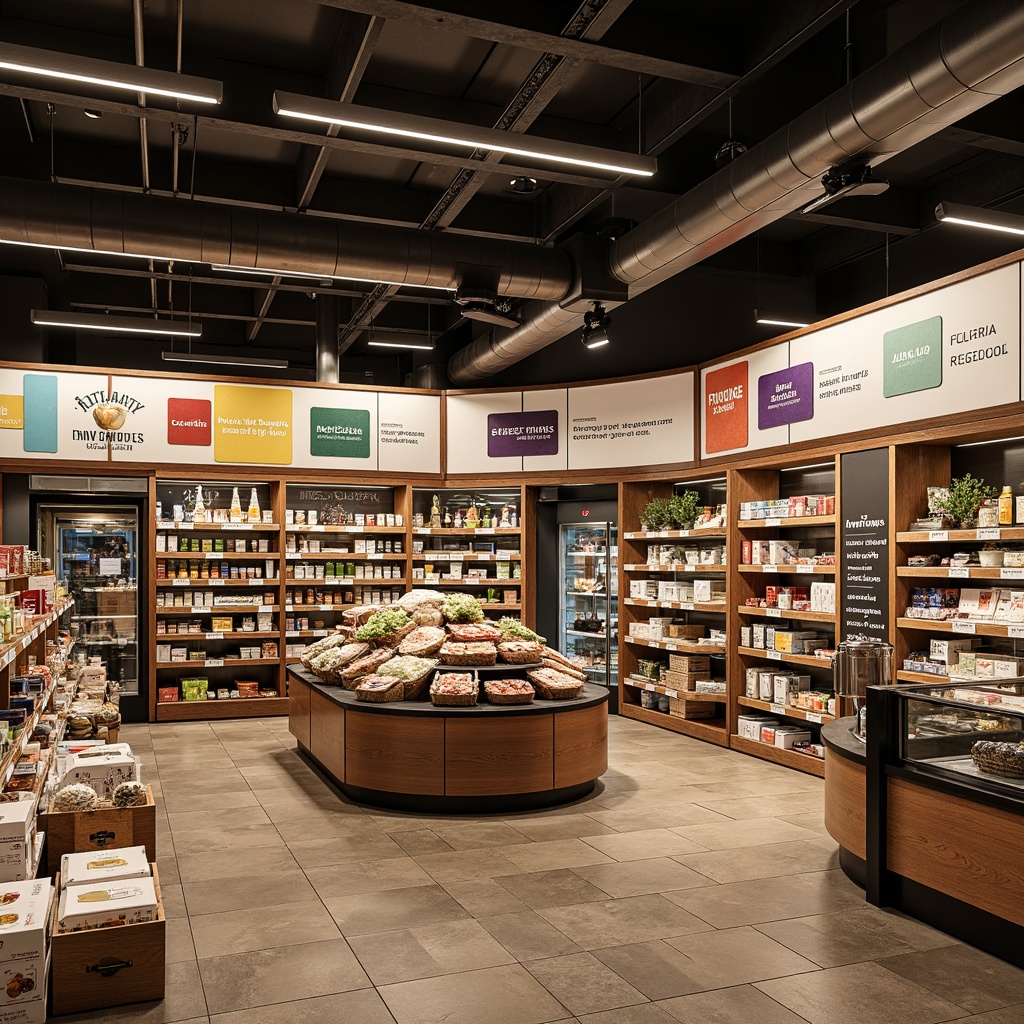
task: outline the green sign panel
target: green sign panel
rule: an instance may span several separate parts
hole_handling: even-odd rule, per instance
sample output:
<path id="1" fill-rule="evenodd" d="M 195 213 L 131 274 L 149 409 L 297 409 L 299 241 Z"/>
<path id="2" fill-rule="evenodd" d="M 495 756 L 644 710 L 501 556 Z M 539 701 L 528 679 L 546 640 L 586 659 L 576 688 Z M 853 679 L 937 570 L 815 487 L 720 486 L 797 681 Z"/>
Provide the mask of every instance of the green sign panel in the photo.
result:
<path id="1" fill-rule="evenodd" d="M 313 407 L 310 412 L 310 455 L 320 457 L 365 459 L 370 457 L 370 413 L 364 410 Z"/>
<path id="2" fill-rule="evenodd" d="M 937 316 L 886 332 L 883 337 L 884 353 L 883 393 L 886 398 L 939 387 L 942 383 L 942 318 Z"/>

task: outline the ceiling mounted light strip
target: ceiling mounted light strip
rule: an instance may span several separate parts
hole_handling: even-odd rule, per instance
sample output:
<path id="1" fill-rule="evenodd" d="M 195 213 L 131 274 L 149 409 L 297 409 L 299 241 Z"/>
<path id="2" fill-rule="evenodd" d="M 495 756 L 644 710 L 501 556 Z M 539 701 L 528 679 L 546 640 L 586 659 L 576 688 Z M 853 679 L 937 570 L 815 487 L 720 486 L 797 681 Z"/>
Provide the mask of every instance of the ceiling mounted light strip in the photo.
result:
<path id="1" fill-rule="evenodd" d="M 273 101 L 275 112 L 284 116 L 402 137 L 503 153 L 601 171 L 650 177 L 658 170 L 656 158 L 506 131 L 492 129 L 279 91 L 275 91 Z"/>
<path id="2" fill-rule="evenodd" d="M 777 326 L 797 328 L 802 328 L 810 326 L 810 322 L 806 321 L 800 321 L 790 318 L 785 318 L 771 315 L 760 309 L 754 309 L 755 321 L 757 324 Z"/>
<path id="3" fill-rule="evenodd" d="M 382 284 L 394 287 L 405 287 L 450 292 L 456 290 L 450 287 L 409 282 L 390 281 L 377 278 L 346 276 L 277 269 L 253 268 L 227 264 L 210 264 L 213 271 L 269 277 L 286 277 L 320 281 L 337 281 L 370 284 Z"/>
<path id="4" fill-rule="evenodd" d="M 936 219 L 941 222 L 974 227 L 987 230 L 1024 236 L 1024 216 L 950 202 L 940 202 L 935 209 Z"/>
<path id="5" fill-rule="evenodd" d="M 282 369 L 288 368 L 289 364 L 287 360 L 242 356 L 203 354 L 185 352 L 163 351 L 160 358 L 167 362 L 198 363 L 239 367 L 250 367 Z"/>
<path id="6" fill-rule="evenodd" d="M 138 334 L 146 334 L 197 337 L 202 337 L 202 325 L 184 321 L 177 321 L 155 318 L 109 316 L 109 315 L 32 309 L 30 313 L 30 321 L 38 326 L 69 328 Z"/>
<path id="7" fill-rule="evenodd" d="M 171 72 L 124 64 L 4 42 L 0 42 L 0 68 L 18 72 L 112 88 L 116 88 L 207 104 L 219 104 L 222 100 L 223 82 Z"/>
<path id="8" fill-rule="evenodd" d="M 373 336 L 367 341 L 368 346 L 373 347 L 427 351 L 434 351 L 434 340 L 416 336 L 404 338 L 399 334 L 392 339 L 387 339 Z"/>

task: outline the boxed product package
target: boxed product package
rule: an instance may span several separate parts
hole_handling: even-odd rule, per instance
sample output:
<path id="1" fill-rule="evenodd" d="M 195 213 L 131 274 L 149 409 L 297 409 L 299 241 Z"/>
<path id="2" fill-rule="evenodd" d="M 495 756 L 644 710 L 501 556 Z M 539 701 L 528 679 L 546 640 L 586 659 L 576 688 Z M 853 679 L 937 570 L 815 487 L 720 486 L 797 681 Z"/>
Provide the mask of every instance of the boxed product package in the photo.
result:
<path id="1" fill-rule="evenodd" d="M 154 882 L 151 877 L 110 880 L 63 886 L 59 897 L 58 922 L 62 931 L 70 932 L 93 928 L 142 924 L 157 920 L 158 903 Z"/>
<path id="2" fill-rule="evenodd" d="M 206 678 L 197 677 L 193 678 L 183 678 L 181 682 L 182 696 L 185 701 L 199 701 L 207 699 L 208 687 L 208 681 Z"/>
<path id="3" fill-rule="evenodd" d="M 792 631 L 776 629 L 774 639 L 774 649 L 781 652 L 796 653 L 802 651 L 802 641 L 809 639 L 815 639 L 819 636 L 816 631 Z"/>
<path id="4" fill-rule="evenodd" d="M 810 730 L 790 725 L 776 726 L 774 743 L 776 747 L 787 749 L 792 749 L 794 744 L 798 742 L 811 742 L 811 734 Z"/>
<path id="5" fill-rule="evenodd" d="M 783 705 L 792 704 L 792 696 L 801 691 L 809 690 L 811 685 L 811 675 L 801 675 L 794 673 L 776 673 L 773 677 L 773 703 Z"/>
<path id="6" fill-rule="evenodd" d="M 811 584 L 810 591 L 810 610 L 813 611 L 834 614 L 836 610 L 835 599 L 836 587 L 835 583 L 824 583 L 816 582 Z"/>
<path id="7" fill-rule="evenodd" d="M 100 799 L 109 801 L 112 797 L 114 789 L 123 782 L 139 780 L 139 764 L 134 756 L 121 750 L 101 747 L 92 750 L 69 755 L 65 763 L 65 770 L 60 784 L 60 788 L 75 784 L 84 784 L 94 789 Z"/>
<path id="8" fill-rule="evenodd" d="M 35 804 L 34 800 L 19 800 L 0 804 L 0 882 L 8 882 L 26 879 L 34 873 Z"/>
<path id="9" fill-rule="evenodd" d="M 49 879 L 33 879 L 5 884 L 2 896 L 4 913 L 0 915 L 0 1019 L 7 1024 L 43 1024 L 46 1018 L 46 1001 L 49 960 L 49 920 L 53 891 Z"/>
<path id="10" fill-rule="evenodd" d="M 759 669 L 755 667 L 753 668 L 747 668 L 745 674 L 745 697 L 759 700 Z"/>
<path id="11" fill-rule="evenodd" d="M 61 860 L 60 880 L 62 886 L 94 883 L 103 886 L 116 880 L 151 877 L 151 869 L 145 847 L 141 846 L 106 849 L 101 852 L 91 851 L 64 854 Z"/>
<path id="12" fill-rule="evenodd" d="M 796 546 L 792 541 L 784 540 L 769 540 L 768 545 L 769 550 L 768 564 L 778 565 L 791 564 L 795 562 L 798 556 L 798 551 Z"/>
<path id="13" fill-rule="evenodd" d="M 739 736 L 753 740 L 759 740 L 761 727 L 766 723 L 777 721 L 770 716 L 759 714 L 742 714 L 737 717 L 737 731 Z"/>
<path id="14" fill-rule="evenodd" d="M 669 697 L 669 713 L 675 717 L 690 720 L 713 718 L 719 713 L 719 707 L 714 701 L 706 700 L 688 700 L 675 697 Z"/>
<path id="15" fill-rule="evenodd" d="M 715 603 L 724 602 L 726 598 L 726 585 L 724 580 L 701 580 L 694 580 L 694 602 L 699 603 Z"/>
<path id="16" fill-rule="evenodd" d="M 951 665 L 958 661 L 961 652 L 973 650 L 979 642 L 973 639 L 953 639 L 931 638 L 929 645 L 929 659 Z"/>
<path id="17" fill-rule="evenodd" d="M 758 669 L 758 689 L 757 698 L 764 701 L 772 702 L 774 697 L 774 681 L 775 669 L 763 667 Z"/>

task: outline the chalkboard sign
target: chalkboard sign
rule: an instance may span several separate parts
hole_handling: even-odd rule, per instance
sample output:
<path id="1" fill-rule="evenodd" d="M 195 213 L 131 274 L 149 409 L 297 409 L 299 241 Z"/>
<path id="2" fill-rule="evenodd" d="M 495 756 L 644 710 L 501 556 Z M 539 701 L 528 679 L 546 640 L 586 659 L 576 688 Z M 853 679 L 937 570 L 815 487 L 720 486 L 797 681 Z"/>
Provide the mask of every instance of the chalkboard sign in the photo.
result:
<path id="1" fill-rule="evenodd" d="M 841 496 L 839 541 L 840 577 L 839 633 L 841 639 L 863 638 L 888 642 L 889 602 L 889 528 L 888 449 L 881 448 L 845 454 L 841 456 Z"/>

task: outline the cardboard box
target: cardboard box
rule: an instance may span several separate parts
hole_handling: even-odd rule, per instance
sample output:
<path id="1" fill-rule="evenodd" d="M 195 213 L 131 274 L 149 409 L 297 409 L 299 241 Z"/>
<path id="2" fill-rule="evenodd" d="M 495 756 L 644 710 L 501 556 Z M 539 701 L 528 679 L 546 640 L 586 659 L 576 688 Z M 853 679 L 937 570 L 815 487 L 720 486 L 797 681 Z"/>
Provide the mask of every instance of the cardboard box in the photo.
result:
<path id="1" fill-rule="evenodd" d="M 776 629 L 774 637 L 774 649 L 781 652 L 796 653 L 801 649 L 801 641 L 808 639 L 816 639 L 819 634 L 815 631 L 792 631 Z"/>
<path id="2" fill-rule="evenodd" d="M 795 563 L 798 553 L 796 545 L 792 541 L 784 540 L 770 540 L 768 543 L 769 550 L 767 564 L 780 565 Z"/>
<path id="3" fill-rule="evenodd" d="M 66 854 L 62 857 L 60 875 L 63 885 L 96 884 L 105 885 L 109 882 L 123 879 L 151 877 L 151 870 L 144 846 L 116 848 L 101 852 L 79 852 Z"/>
<path id="4" fill-rule="evenodd" d="M 669 657 L 669 668 L 673 671 L 683 673 L 706 673 L 710 671 L 710 657 L 706 655 L 679 654 L 671 653 Z"/>
<path id="5" fill-rule="evenodd" d="M 773 677 L 773 702 L 782 705 L 792 705 L 792 695 L 810 689 L 811 683 L 811 675 L 801 675 L 794 673 L 776 673 Z"/>
<path id="6" fill-rule="evenodd" d="M 166 923 L 157 870 L 154 863 L 152 870 L 157 902 L 156 917 L 152 922 L 74 932 L 63 932 L 57 928 L 57 907 L 51 915 L 51 946 L 50 999 L 51 1013 L 56 1015 L 82 1012 L 138 1002 L 163 999 L 165 992 Z"/>
<path id="7" fill-rule="evenodd" d="M 4 886 L 4 912 L 16 919 L 0 926 L 0 1020 L 7 1024 L 43 1024 L 46 1018 L 46 999 L 49 964 L 49 924 L 53 893 L 49 879 L 34 879 L 18 883 L 9 883 Z"/>
<path id="8" fill-rule="evenodd" d="M 12 802 L 0 804 L 0 882 L 10 882 L 27 879 L 34 873 L 33 842 L 35 831 L 34 800 L 20 800 Z"/>
<path id="9" fill-rule="evenodd" d="M 776 747 L 784 749 L 792 749 L 794 744 L 798 742 L 811 742 L 811 734 L 810 730 L 794 726 L 786 725 L 776 727 L 774 743 Z"/>
<path id="10" fill-rule="evenodd" d="M 55 812 L 52 807 L 39 815 L 39 829 L 47 833 L 47 871 L 52 875 L 59 872 L 62 858 L 65 853 L 84 851 L 105 851 L 117 847 L 145 846 L 147 858 L 151 862 L 156 860 L 155 804 L 151 788 L 147 786 L 147 804 L 125 808 L 101 808 L 90 811 Z"/>
<path id="11" fill-rule="evenodd" d="M 929 656 L 931 660 L 951 665 L 956 664 L 961 652 L 973 650 L 977 644 L 977 640 L 965 639 L 947 639 L 931 638 L 929 646 Z"/>
<path id="12" fill-rule="evenodd" d="M 144 924 L 156 920 L 158 904 L 154 882 L 150 876 L 100 882 L 92 882 L 63 886 L 59 896 L 58 925 L 62 933 L 96 928 Z"/>
<path id="13" fill-rule="evenodd" d="M 695 720 L 713 718 L 719 713 L 719 705 L 712 701 L 701 700 L 697 701 L 669 697 L 669 713 L 673 716 L 689 720 Z"/>
<path id="14" fill-rule="evenodd" d="M 718 580 L 702 580 L 698 579 L 693 582 L 694 592 L 694 602 L 699 603 L 709 603 L 724 602 L 726 598 L 726 585 L 724 581 Z"/>
<path id="15" fill-rule="evenodd" d="M 811 583 L 810 592 L 810 610 L 834 614 L 836 609 L 835 604 L 836 587 L 834 583 L 817 583 Z"/>
<path id="16" fill-rule="evenodd" d="M 138 781 L 139 767 L 136 758 L 123 750 L 100 748 L 69 755 L 65 763 L 65 768 L 59 789 L 74 784 L 83 784 L 92 787 L 100 799 L 111 800 L 115 788 L 125 781 Z"/>

